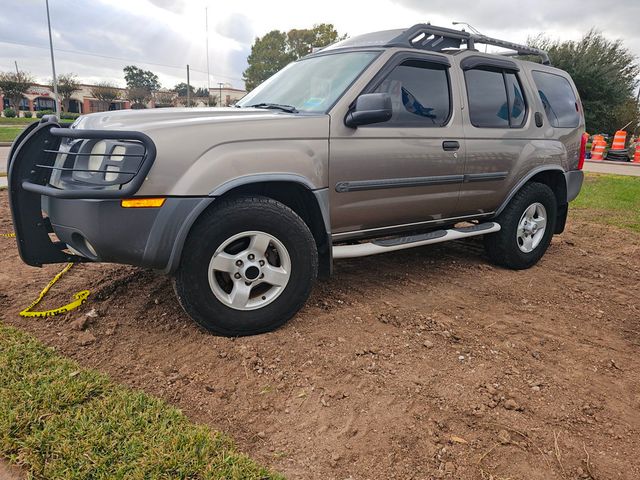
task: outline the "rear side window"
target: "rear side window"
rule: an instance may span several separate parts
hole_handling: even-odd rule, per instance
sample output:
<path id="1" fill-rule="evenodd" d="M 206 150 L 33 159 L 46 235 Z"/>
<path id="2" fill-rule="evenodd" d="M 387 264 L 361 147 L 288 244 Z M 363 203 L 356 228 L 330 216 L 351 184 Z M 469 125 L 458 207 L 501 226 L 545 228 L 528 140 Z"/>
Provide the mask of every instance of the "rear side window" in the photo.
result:
<path id="1" fill-rule="evenodd" d="M 407 60 L 394 68 L 391 72 L 372 93 L 387 93 L 392 97 L 393 115 L 390 121 L 380 124 L 380 126 L 396 126 L 400 124 L 408 126 L 425 127 L 440 127 L 447 123 L 451 113 L 451 101 L 448 72 L 446 66 L 417 60 Z"/>
<path id="2" fill-rule="evenodd" d="M 522 88 L 515 73 L 494 69 L 484 69 L 478 68 L 465 71 L 465 78 L 467 89 L 469 105 L 469 111 L 471 122 L 474 126 L 482 128 L 518 128 L 524 124 L 526 117 L 526 103 Z"/>
<path id="3" fill-rule="evenodd" d="M 553 127 L 564 128 L 573 128 L 578 126 L 580 122 L 580 117 L 577 99 L 569 81 L 565 78 L 559 75 L 538 71 L 533 71 L 532 75 L 545 110 L 546 115 L 550 123 Z"/>

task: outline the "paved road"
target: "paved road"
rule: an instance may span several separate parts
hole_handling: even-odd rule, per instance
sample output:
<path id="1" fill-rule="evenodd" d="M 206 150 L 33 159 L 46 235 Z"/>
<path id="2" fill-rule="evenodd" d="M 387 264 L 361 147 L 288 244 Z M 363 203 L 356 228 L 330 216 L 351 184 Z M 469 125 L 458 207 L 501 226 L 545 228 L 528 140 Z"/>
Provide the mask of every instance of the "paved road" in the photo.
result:
<path id="1" fill-rule="evenodd" d="M 636 163 L 596 161 L 587 161 L 585 163 L 584 170 L 588 172 L 601 173 L 635 176 L 640 176 L 640 163 Z"/>
<path id="2" fill-rule="evenodd" d="M 10 148 L 11 147 L 0 147 L 0 174 L 5 174 L 6 172 L 7 160 Z M 0 176 L 0 188 L 7 186 L 7 180 L 6 176 Z"/>

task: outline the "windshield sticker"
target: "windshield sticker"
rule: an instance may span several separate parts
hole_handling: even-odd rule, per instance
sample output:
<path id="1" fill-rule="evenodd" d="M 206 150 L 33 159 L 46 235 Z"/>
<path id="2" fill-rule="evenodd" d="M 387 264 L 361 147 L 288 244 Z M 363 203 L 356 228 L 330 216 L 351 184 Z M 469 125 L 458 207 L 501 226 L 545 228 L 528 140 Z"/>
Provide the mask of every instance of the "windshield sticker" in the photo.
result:
<path id="1" fill-rule="evenodd" d="M 312 97 L 312 98 L 307 99 L 304 103 L 303 108 L 309 108 L 318 107 L 324 103 L 325 99 L 325 98 Z"/>

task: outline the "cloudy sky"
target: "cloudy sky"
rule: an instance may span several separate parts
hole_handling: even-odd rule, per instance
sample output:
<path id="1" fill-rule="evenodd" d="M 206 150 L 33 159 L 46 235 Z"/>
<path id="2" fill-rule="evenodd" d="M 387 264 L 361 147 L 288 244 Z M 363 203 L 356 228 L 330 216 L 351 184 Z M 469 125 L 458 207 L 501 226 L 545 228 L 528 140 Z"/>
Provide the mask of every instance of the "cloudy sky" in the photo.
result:
<path id="1" fill-rule="evenodd" d="M 504 0 L 348 0 L 324 0 L 319 2 L 246 0 L 238 1 L 186 0 L 49 0 L 58 73 L 74 72 L 83 82 L 110 81 L 124 87 L 122 68 L 132 63 L 157 73 L 164 87 L 169 87 L 186 80 L 185 65 L 190 63 L 192 84 L 198 87 L 207 85 L 205 10 L 208 6 L 210 80 L 211 86 L 223 81 L 242 88 L 242 74 L 254 38 L 274 29 L 306 28 L 318 23 L 333 23 L 339 32 L 354 35 L 371 31 L 406 27 L 416 23 L 429 22 L 435 25 L 450 26 L 453 21 L 468 22 L 485 34 L 519 42 L 539 33 L 563 39 L 577 39 L 594 26 L 612 39 L 621 38 L 632 51 L 640 57 L 640 0 L 619 0 L 612 9 L 597 0 L 522 0 L 509 2 Z M 15 60 L 21 70 L 29 71 L 41 82 L 51 77 L 46 20 L 45 0 L 0 0 L 0 71 L 13 70 Z"/>

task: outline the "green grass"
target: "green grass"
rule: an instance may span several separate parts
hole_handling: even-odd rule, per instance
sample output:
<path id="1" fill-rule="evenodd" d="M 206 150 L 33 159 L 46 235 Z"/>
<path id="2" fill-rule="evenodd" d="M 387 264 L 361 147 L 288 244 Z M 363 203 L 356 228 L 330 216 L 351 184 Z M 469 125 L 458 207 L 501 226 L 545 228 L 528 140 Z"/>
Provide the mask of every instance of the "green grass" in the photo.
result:
<path id="1" fill-rule="evenodd" d="M 0 126 L 5 125 L 18 125 L 27 126 L 32 123 L 42 119 L 35 117 L 29 118 L 18 117 L 12 118 L 0 117 Z M 65 123 L 66 121 L 70 123 L 74 121 L 73 119 L 62 119 L 61 122 Z"/>
<path id="2" fill-rule="evenodd" d="M 11 142 L 23 131 L 23 127 L 0 127 L 0 142 Z"/>
<path id="3" fill-rule="evenodd" d="M 10 118 L 4 117 L 0 117 L 0 125 L 27 125 L 35 121 L 39 121 L 40 119 L 35 117 L 29 118 L 18 117 Z"/>
<path id="4" fill-rule="evenodd" d="M 36 479 L 211 479 L 260 479 L 283 478 L 259 466 L 247 457 L 237 452 L 229 439 L 205 427 L 193 424 L 178 410 L 153 397 L 115 384 L 102 374 L 80 368 L 75 362 L 62 358 L 27 334 L 0 324 L 0 455 L 22 466 Z"/>
<path id="5" fill-rule="evenodd" d="M 640 232 L 640 177 L 625 176 L 602 174 L 594 174 L 588 173 L 586 177 L 581 193 L 571 206 L 588 215 L 589 220 Z"/>

